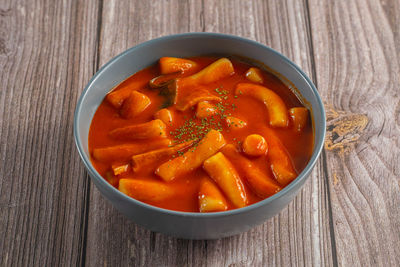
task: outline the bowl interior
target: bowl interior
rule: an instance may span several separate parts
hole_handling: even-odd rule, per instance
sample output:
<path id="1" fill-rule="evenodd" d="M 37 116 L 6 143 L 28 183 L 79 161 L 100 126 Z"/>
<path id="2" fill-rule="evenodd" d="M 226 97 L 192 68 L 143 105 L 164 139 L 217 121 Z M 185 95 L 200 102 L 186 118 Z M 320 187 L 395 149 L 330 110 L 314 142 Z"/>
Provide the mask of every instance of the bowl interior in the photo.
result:
<path id="1" fill-rule="evenodd" d="M 90 173 L 102 179 L 91 165 L 88 147 L 88 137 L 90 125 L 95 112 L 107 93 L 114 87 L 130 76 L 148 66 L 157 62 L 160 57 L 167 56 L 186 57 L 210 54 L 236 55 L 257 60 L 289 80 L 311 107 L 314 126 L 314 151 L 309 163 L 303 171 L 296 179 L 303 179 L 313 166 L 322 148 L 325 135 L 325 114 L 321 100 L 313 84 L 301 70 L 288 59 L 270 48 L 256 42 L 235 36 L 207 33 L 190 33 L 163 37 L 146 42 L 132 48 L 117 56 L 99 70 L 86 87 L 78 103 L 75 115 L 74 130 L 75 137 L 79 152 Z"/>

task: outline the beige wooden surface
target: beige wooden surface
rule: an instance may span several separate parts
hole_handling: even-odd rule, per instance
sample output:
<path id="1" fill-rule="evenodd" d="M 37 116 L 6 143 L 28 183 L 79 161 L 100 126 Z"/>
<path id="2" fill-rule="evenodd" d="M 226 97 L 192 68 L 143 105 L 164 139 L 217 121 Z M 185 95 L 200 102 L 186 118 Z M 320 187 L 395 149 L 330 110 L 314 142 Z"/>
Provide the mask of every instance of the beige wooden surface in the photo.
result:
<path id="1" fill-rule="evenodd" d="M 0 266 L 219 266 L 400 266 L 400 2 L 396 0 L 311 0 L 299 1 L 225 0 L 181 1 L 177 0 L 129 1 L 106 0 L 92 1 L 56 1 L 0 0 Z M 302 68 L 316 84 L 327 105 L 328 117 L 328 135 L 325 149 L 309 180 L 294 201 L 278 215 L 246 233 L 233 237 L 211 241 L 193 241 L 177 239 L 143 229 L 123 217 L 103 198 L 89 179 L 75 149 L 72 133 L 73 114 L 76 102 L 85 85 L 98 68 L 120 52 L 139 43 L 160 36 L 191 31 L 221 32 L 246 37 L 268 45 L 286 55 Z"/>

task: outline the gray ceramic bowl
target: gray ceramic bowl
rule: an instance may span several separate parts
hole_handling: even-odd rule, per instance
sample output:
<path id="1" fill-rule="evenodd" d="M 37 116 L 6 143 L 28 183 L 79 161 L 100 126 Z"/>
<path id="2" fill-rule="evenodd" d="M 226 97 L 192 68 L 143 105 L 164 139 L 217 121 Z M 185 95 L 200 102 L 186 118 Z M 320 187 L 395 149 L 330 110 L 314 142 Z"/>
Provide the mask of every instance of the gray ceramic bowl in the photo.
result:
<path id="1" fill-rule="evenodd" d="M 235 36 L 211 33 L 188 33 L 159 38 L 143 43 L 131 48 L 114 58 L 100 69 L 88 83 L 77 104 L 74 121 L 74 135 L 78 151 L 92 180 L 103 196 L 107 199 L 122 213 L 136 223 L 150 230 L 188 239 L 214 239 L 234 235 L 246 231 L 279 213 L 294 197 L 304 184 L 317 160 L 322 148 L 325 135 L 325 112 L 319 95 L 314 85 L 301 69 L 284 56 L 268 47 L 254 41 Z M 238 55 L 259 61 L 291 81 L 311 106 L 315 137 L 313 154 L 307 166 L 293 182 L 276 194 L 262 201 L 244 208 L 222 212 L 204 214 L 200 213 L 179 212 L 158 208 L 133 199 L 120 192 L 103 179 L 91 164 L 88 148 L 88 136 L 90 124 L 96 110 L 107 93 L 112 88 L 136 72 L 156 62 L 161 57 L 166 56 L 187 57 L 214 53 L 229 55 Z"/>

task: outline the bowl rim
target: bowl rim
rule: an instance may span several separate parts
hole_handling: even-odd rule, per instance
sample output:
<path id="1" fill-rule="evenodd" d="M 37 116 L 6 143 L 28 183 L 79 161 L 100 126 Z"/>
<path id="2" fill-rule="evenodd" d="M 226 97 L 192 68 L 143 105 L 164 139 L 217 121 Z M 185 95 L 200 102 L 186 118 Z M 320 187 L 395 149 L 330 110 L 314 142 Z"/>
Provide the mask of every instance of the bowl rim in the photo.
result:
<path id="1" fill-rule="evenodd" d="M 79 154 L 91 178 L 95 180 L 108 191 L 115 194 L 129 203 L 137 205 L 155 212 L 172 216 L 203 218 L 216 218 L 249 212 L 276 200 L 284 196 L 299 184 L 306 180 L 309 174 L 315 165 L 321 153 L 324 143 L 326 132 L 326 116 L 323 103 L 319 94 L 315 86 L 308 76 L 294 63 L 284 55 L 266 45 L 260 43 L 243 37 L 227 34 L 207 32 L 193 32 L 186 33 L 167 35 L 143 42 L 128 49 L 114 57 L 99 69 L 89 81 L 82 92 L 76 105 L 74 116 L 73 131 L 75 143 Z M 280 191 L 265 199 L 245 207 L 226 211 L 205 213 L 195 212 L 187 212 L 171 210 L 158 207 L 139 201 L 124 194 L 107 182 L 97 171 L 92 165 L 89 158 L 84 151 L 82 143 L 79 137 L 80 126 L 78 124 L 78 119 L 82 111 L 82 103 L 88 92 L 98 77 L 115 62 L 126 55 L 136 50 L 148 45 L 159 42 L 166 41 L 173 39 L 190 38 L 206 38 L 204 37 L 212 38 L 225 39 L 242 42 L 252 45 L 258 46 L 275 54 L 288 64 L 292 66 L 305 80 L 310 87 L 316 97 L 320 110 L 322 122 L 321 126 L 322 130 L 321 136 L 314 145 L 314 151 L 308 163 L 301 173 L 289 184 Z"/>

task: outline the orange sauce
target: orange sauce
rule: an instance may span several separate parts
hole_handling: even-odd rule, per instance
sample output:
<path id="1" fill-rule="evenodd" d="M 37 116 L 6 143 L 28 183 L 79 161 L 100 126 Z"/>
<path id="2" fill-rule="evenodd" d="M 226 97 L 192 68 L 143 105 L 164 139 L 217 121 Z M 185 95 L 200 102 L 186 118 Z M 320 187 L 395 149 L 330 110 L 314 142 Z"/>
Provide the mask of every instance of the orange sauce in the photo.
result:
<path id="1" fill-rule="evenodd" d="M 223 102 L 226 114 L 245 120 L 248 126 L 234 131 L 222 122 L 222 133 L 227 143 L 240 148 L 240 144 L 248 135 L 262 133 L 264 128 L 269 127 L 277 135 L 289 154 L 294 168 L 298 174 L 305 168 L 311 156 L 313 148 L 313 132 L 310 118 L 301 132 L 297 132 L 292 129 L 290 119 L 288 128 L 273 128 L 268 125 L 269 114 L 264 104 L 257 100 L 247 96 L 241 96 L 235 97 L 235 86 L 239 83 L 250 83 L 244 73 L 252 66 L 236 59 L 230 59 L 234 67 L 235 73 L 231 76 L 206 85 L 207 89 L 213 94 L 219 96 L 215 89 L 226 91 Z M 118 110 L 105 99 L 101 103 L 93 118 L 90 128 L 89 137 L 89 150 L 92 154 L 94 149 L 130 143 L 152 142 L 147 140 L 129 141 L 118 140 L 109 136 L 109 132 L 115 129 L 152 120 L 154 113 L 161 109 L 165 101 L 165 97 L 159 94 L 158 90 L 152 89 L 147 85 L 149 80 L 160 75 L 159 66 L 154 65 L 136 73 L 117 86 L 114 91 L 119 90 L 139 81 L 143 84 L 138 91 L 151 99 L 151 105 L 136 117 L 129 119 L 122 118 Z M 149 204 L 166 209 L 179 211 L 194 212 L 199 212 L 198 193 L 201 179 L 208 175 L 201 167 L 165 184 L 174 188 L 177 193 L 173 198 L 161 201 L 145 201 Z M 272 90 L 280 96 L 288 109 L 295 107 L 303 107 L 303 105 L 292 91 L 275 76 L 263 70 L 263 86 Z M 189 119 L 199 123 L 199 119 L 195 118 L 195 107 L 183 112 L 175 110 L 173 106 L 169 108 L 174 111 L 173 125 L 167 127 L 167 137 L 174 141 L 175 136 L 171 133 L 176 129 L 181 126 Z M 120 178 L 138 178 L 146 180 L 162 181 L 153 171 L 164 162 L 159 162 L 152 167 L 136 173 L 131 170 L 121 175 L 113 176 L 116 188 Z M 92 156 L 91 161 L 96 170 L 106 179 L 110 175 L 111 165 L 131 163 L 127 161 L 100 162 Z M 250 158 L 253 164 L 272 177 L 274 177 L 271 170 L 268 155 Z M 213 57 L 196 57 L 190 59 L 198 64 L 196 68 L 180 76 L 188 76 L 199 71 L 217 59 Z M 249 199 L 248 206 L 261 200 L 244 181 L 245 190 Z M 231 202 L 227 199 L 228 209 L 234 208 Z"/>

